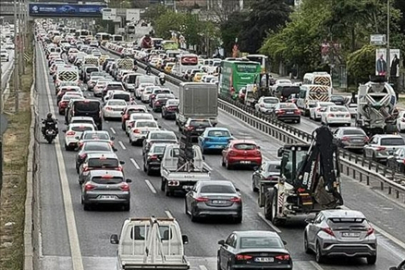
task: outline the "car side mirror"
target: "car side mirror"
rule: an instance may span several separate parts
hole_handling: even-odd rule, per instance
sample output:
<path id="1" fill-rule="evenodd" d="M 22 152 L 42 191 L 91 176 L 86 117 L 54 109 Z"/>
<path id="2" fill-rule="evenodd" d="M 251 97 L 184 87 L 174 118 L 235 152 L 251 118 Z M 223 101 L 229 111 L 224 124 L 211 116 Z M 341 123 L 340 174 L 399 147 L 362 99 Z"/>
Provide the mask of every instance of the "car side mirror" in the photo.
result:
<path id="1" fill-rule="evenodd" d="M 122 165 L 126 164 L 125 163 L 125 161 L 120 161 L 119 163 Z"/>
<path id="2" fill-rule="evenodd" d="M 281 166 L 279 165 L 277 165 L 276 168 L 276 170 L 281 170 Z"/>
<path id="3" fill-rule="evenodd" d="M 314 221 L 314 219 L 308 218 L 304 220 L 306 221 L 305 222 L 309 224 L 312 224 Z"/>
<path id="4" fill-rule="evenodd" d="M 158 128 L 162 129 L 161 128 L 163 127 L 159 125 Z"/>
<path id="5" fill-rule="evenodd" d="M 156 118 L 153 119 L 156 121 L 158 121 L 158 119 Z"/>
<path id="6" fill-rule="evenodd" d="M 110 243 L 113 244 L 119 244 L 119 242 L 118 235 L 114 234 L 110 236 Z"/>
<path id="7" fill-rule="evenodd" d="M 123 112 L 122 110 L 121 115 L 124 115 L 124 111 Z"/>
<path id="8" fill-rule="evenodd" d="M 182 241 L 184 245 L 185 243 L 185 245 L 189 243 L 189 240 L 187 235 L 182 235 Z"/>
<path id="9" fill-rule="evenodd" d="M 225 241 L 224 240 L 220 240 L 219 239 L 218 244 L 223 246 L 224 244 L 225 246 Z"/>
<path id="10" fill-rule="evenodd" d="M 287 242 L 283 240 L 284 241 L 282 241 L 284 245 L 287 245 Z"/>
<path id="11" fill-rule="evenodd" d="M 259 167 L 258 166 L 254 166 L 253 169 L 255 171 L 259 170 Z"/>
<path id="12" fill-rule="evenodd" d="M 240 192 L 240 189 L 239 188 L 235 188 L 236 191 L 239 192 Z"/>
<path id="13" fill-rule="evenodd" d="M 202 158 L 205 162 L 205 156 L 202 156 Z"/>
<path id="14" fill-rule="evenodd" d="M 145 139 L 146 139 L 146 136 L 143 136 L 140 138 Z"/>
<path id="15" fill-rule="evenodd" d="M 80 140 L 80 137 L 78 136 L 75 137 L 76 140 Z"/>
<path id="16" fill-rule="evenodd" d="M 132 183 L 132 180 L 130 179 L 126 179 L 126 183 Z"/>
<path id="17" fill-rule="evenodd" d="M 389 270 L 400 270 L 396 267 L 390 267 Z"/>
<path id="18" fill-rule="evenodd" d="M 116 151 L 117 153 L 118 149 L 114 147 L 112 148 L 115 153 Z"/>
<path id="19" fill-rule="evenodd" d="M 256 146 L 258 147 L 256 148 L 260 150 L 262 148 L 260 146 Z"/>
<path id="20" fill-rule="evenodd" d="M 192 189 L 192 187 L 187 187 L 186 186 L 185 191 L 190 192 Z"/>
<path id="21" fill-rule="evenodd" d="M 111 141 L 115 140 L 115 137 L 111 137 L 110 140 L 113 140 Z"/>
<path id="22" fill-rule="evenodd" d="M 279 148 L 277 153 L 277 157 L 282 157 L 283 153 L 283 148 Z"/>
<path id="23" fill-rule="evenodd" d="M 68 131 L 65 129 L 63 130 L 61 131 L 65 133 Z"/>

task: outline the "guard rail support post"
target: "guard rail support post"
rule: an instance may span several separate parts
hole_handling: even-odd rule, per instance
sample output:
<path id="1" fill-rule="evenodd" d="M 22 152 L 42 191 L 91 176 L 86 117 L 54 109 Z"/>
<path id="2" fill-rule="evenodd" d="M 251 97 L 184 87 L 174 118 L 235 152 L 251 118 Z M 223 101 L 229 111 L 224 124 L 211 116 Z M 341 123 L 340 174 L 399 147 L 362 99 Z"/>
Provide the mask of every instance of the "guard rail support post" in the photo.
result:
<path id="1" fill-rule="evenodd" d="M 377 162 L 376 165 L 376 171 L 378 174 L 379 170 L 380 164 Z"/>
<path id="2" fill-rule="evenodd" d="M 356 170 L 352 170 L 353 174 L 353 178 L 355 181 L 356 177 Z"/>
<path id="3" fill-rule="evenodd" d="M 382 180 L 380 183 L 380 187 L 383 192 L 384 189 L 384 183 Z"/>
<path id="4" fill-rule="evenodd" d="M 370 184 L 370 179 L 369 175 L 367 175 L 366 179 L 366 183 L 368 187 Z"/>

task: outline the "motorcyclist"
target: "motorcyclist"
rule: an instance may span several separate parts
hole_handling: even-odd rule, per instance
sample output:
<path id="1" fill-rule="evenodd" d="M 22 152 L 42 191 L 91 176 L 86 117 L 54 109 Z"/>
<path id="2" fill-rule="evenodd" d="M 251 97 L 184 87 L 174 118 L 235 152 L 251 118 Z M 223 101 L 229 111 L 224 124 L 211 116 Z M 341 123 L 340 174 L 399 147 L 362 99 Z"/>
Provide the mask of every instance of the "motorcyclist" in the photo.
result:
<path id="1" fill-rule="evenodd" d="M 55 130 L 56 134 L 58 134 L 58 130 L 57 123 L 56 118 L 55 120 L 52 116 L 52 113 L 48 113 L 46 119 L 45 118 L 42 122 L 43 126 L 42 129 L 42 133 L 45 137 L 45 133 L 48 128 L 52 128 L 50 129 Z"/>
<path id="2" fill-rule="evenodd" d="M 145 69 L 146 74 L 149 75 L 151 72 L 151 65 L 152 64 L 148 63 Z"/>
<path id="3" fill-rule="evenodd" d="M 135 58 L 133 61 L 133 70 L 136 71 L 137 71 L 138 68 L 137 61 Z"/>
<path id="4" fill-rule="evenodd" d="M 158 75 L 161 86 L 162 85 L 165 83 L 165 73 L 161 72 L 158 74 Z"/>

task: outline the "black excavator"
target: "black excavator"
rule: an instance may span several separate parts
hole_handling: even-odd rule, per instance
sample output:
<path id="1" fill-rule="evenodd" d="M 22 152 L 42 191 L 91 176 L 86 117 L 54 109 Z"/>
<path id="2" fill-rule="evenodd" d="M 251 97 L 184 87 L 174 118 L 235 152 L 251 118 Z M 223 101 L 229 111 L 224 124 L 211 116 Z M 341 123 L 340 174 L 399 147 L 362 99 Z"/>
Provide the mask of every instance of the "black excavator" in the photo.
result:
<path id="1" fill-rule="evenodd" d="M 279 180 L 276 184 L 263 181 L 260 183 L 259 196 L 258 202 L 260 207 L 264 207 L 264 216 L 275 225 L 283 225 L 287 220 L 293 216 L 307 215 L 311 213 L 315 213 L 325 209 L 335 209 L 344 204 L 341 194 L 340 181 L 340 170 L 338 152 L 338 147 L 334 141 L 332 131 L 326 126 L 322 126 L 313 131 L 313 140 L 311 144 L 291 144 L 285 145 L 278 150 L 278 156 L 281 157 L 280 174 Z"/>

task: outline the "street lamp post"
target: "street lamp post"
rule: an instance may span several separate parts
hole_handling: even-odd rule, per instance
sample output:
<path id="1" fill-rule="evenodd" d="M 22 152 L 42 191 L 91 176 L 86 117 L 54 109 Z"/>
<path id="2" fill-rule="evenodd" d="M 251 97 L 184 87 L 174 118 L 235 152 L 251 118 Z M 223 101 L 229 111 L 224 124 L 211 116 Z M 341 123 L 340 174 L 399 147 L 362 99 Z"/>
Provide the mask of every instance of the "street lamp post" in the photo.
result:
<path id="1" fill-rule="evenodd" d="M 386 64 L 387 69 L 386 73 L 387 81 L 390 82 L 390 66 L 391 62 L 390 55 L 390 0 L 387 0 L 387 42 L 386 51 L 387 57 L 386 55 L 387 66 Z"/>

